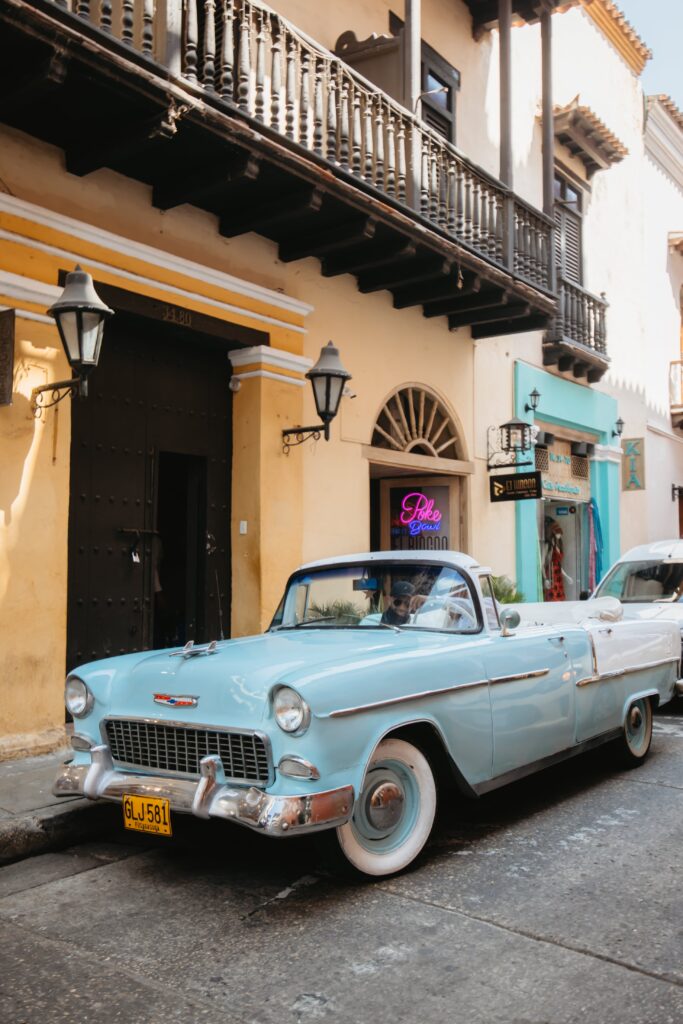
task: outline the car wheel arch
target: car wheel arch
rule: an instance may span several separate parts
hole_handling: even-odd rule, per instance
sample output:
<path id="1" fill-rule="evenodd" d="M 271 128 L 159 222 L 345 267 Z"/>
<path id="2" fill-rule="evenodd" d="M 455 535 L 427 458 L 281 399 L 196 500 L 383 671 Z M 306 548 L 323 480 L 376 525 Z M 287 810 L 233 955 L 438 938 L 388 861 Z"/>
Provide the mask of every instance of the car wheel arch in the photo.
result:
<path id="1" fill-rule="evenodd" d="M 464 796 L 476 799 L 478 795 L 463 776 L 439 726 L 432 719 L 420 718 L 394 724 L 376 738 L 365 764 L 362 776 L 364 779 L 377 746 L 384 740 L 390 738 L 402 739 L 417 747 L 427 758 L 434 773 L 438 793 L 442 794 L 455 786 Z"/>

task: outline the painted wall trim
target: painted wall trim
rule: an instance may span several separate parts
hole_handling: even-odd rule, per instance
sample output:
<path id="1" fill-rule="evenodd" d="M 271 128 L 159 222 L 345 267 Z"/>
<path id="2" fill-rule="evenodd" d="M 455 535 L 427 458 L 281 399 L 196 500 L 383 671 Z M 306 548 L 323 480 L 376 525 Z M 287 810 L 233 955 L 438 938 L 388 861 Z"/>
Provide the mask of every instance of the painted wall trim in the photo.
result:
<path id="1" fill-rule="evenodd" d="M 62 289 L 55 285 L 51 285 L 45 282 L 15 274 L 8 271 L 0 270 L 0 295 L 42 306 L 46 302 L 52 303 L 61 293 Z"/>
<path id="2" fill-rule="evenodd" d="M 304 379 L 287 376 L 266 370 L 254 370 L 239 374 L 234 374 L 232 380 L 240 381 L 252 378 L 264 378 L 286 383 L 298 387 L 304 387 L 308 383 Z"/>
<path id="3" fill-rule="evenodd" d="M 122 254 L 204 282 L 304 317 L 314 310 L 313 306 L 279 292 L 169 253 L 145 244 L 124 237 L 7 194 L 0 192 L 0 210 L 27 219 L 33 220 L 45 226 L 74 236 L 91 244 L 111 249 Z"/>
<path id="4" fill-rule="evenodd" d="M 613 462 L 620 465 L 623 457 L 623 450 L 621 446 L 596 444 L 593 455 L 591 456 L 590 461 L 597 462 Z"/>
<path id="5" fill-rule="evenodd" d="M 683 437 L 678 436 L 650 422 L 647 422 L 646 427 L 648 432 L 664 437 L 668 440 L 683 444 Z"/>
<path id="6" fill-rule="evenodd" d="M 177 286 L 125 270 L 113 264 L 107 263 L 85 256 L 0 228 L 0 239 L 31 248 L 62 259 L 73 265 L 79 263 L 92 268 L 97 268 L 120 278 L 142 285 L 207 306 L 254 321 L 273 325 L 300 334 L 307 334 L 305 328 L 265 314 L 254 312 L 249 309 L 221 301 L 197 292 L 192 292 Z"/>
<path id="7" fill-rule="evenodd" d="M 234 350 L 229 353 L 230 361 L 235 368 L 261 362 L 263 366 L 304 373 L 313 365 L 313 361 L 309 358 L 291 353 L 287 351 L 264 345 L 260 345 Z"/>
<path id="8" fill-rule="evenodd" d="M 55 326 L 55 322 L 52 317 L 44 314 L 39 314 L 31 311 L 20 309 L 15 309 L 15 312 L 18 319 L 25 319 L 47 324 L 54 327 Z M 9 307 L 4 305 L 0 305 L 0 310 L 3 310 L 14 307 Z"/>

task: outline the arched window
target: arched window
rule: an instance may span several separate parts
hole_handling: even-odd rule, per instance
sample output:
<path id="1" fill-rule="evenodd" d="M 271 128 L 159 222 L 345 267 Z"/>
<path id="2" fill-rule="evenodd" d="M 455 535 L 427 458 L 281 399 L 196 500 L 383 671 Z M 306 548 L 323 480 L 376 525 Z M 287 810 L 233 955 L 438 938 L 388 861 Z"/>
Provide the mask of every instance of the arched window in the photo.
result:
<path id="1" fill-rule="evenodd" d="M 403 386 L 388 398 L 378 417 L 373 430 L 372 446 L 380 448 L 419 455 L 458 460 L 462 458 L 459 435 L 453 418 L 439 398 L 422 386 Z"/>

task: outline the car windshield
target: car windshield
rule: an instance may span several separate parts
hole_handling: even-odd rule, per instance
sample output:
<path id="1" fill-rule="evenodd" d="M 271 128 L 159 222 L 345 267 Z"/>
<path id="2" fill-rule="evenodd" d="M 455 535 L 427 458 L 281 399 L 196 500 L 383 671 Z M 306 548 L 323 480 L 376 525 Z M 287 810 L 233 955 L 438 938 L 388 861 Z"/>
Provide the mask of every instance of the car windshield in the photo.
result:
<path id="1" fill-rule="evenodd" d="M 271 625 L 271 629 L 351 628 L 424 629 L 454 632 L 477 632 L 480 628 L 479 617 L 469 582 L 458 570 L 448 567 L 400 562 L 382 564 L 372 562 L 311 570 L 298 573 L 292 578 Z"/>
<path id="2" fill-rule="evenodd" d="M 683 600 L 683 562 L 654 560 L 617 563 L 597 588 L 596 595 L 602 597 L 608 596 L 617 598 L 624 603 L 649 602 L 677 602 Z"/>

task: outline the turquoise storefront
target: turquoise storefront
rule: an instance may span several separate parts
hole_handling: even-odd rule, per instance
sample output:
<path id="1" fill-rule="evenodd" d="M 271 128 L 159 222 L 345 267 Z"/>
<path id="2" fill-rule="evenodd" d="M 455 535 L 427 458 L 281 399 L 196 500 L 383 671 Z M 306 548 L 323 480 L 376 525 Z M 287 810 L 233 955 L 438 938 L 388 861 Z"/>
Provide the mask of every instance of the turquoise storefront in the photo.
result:
<path id="1" fill-rule="evenodd" d="M 581 385 L 521 362 L 516 362 L 514 381 L 514 415 L 532 424 L 536 423 L 560 438 L 567 438 L 567 445 L 581 441 L 589 445 L 586 487 L 553 485 L 544 480 L 544 502 L 527 500 L 516 502 L 516 551 L 517 585 L 527 601 L 544 600 L 545 545 L 544 523 L 563 523 L 577 529 L 590 513 L 601 542 L 598 546 L 598 579 L 620 555 L 620 466 L 621 456 L 618 437 L 613 434 L 618 415 L 617 401 L 589 386 Z M 536 413 L 524 411 L 534 387 L 541 395 Z M 587 570 L 580 569 L 581 581 L 570 580 L 574 591 L 566 597 L 578 597 L 578 589 L 586 586 Z M 585 534 L 577 545 L 577 551 L 584 561 L 588 558 L 588 538 Z M 566 519 L 553 521 L 546 511 L 565 515 Z M 577 502 L 571 497 L 574 492 L 581 495 Z M 553 456 L 559 463 L 563 456 Z M 561 533 L 559 524 L 553 528 Z"/>

